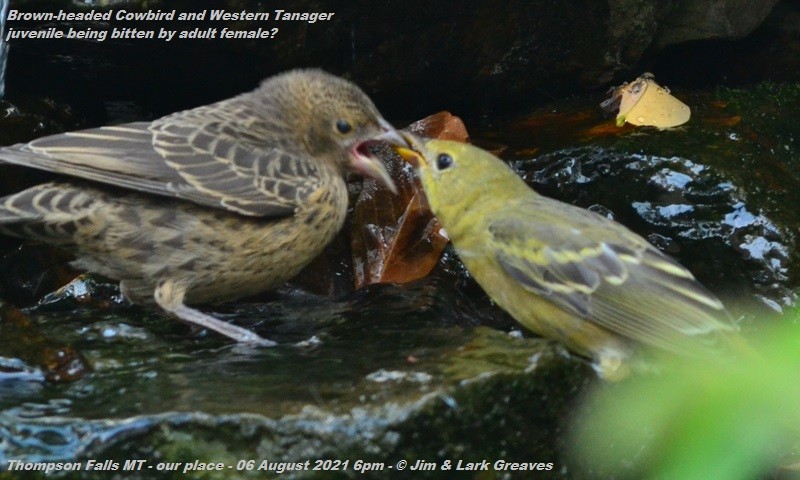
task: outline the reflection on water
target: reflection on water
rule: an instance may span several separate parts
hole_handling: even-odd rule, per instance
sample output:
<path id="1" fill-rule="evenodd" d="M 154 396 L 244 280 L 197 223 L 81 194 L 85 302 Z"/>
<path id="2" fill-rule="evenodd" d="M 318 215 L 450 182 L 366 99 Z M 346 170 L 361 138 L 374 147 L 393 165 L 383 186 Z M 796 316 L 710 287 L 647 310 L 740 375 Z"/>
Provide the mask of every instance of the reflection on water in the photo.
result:
<path id="1" fill-rule="evenodd" d="M 235 445 L 250 452 L 256 443 L 269 458 L 300 458 L 308 451 L 327 453 L 404 451 L 409 448 L 479 456 L 472 445 L 502 445 L 505 457 L 552 458 L 559 422 L 574 399 L 589 372 L 585 364 L 529 337 L 517 338 L 506 334 L 508 317 L 488 302 L 447 249 L 445 259 L 431 277 L 407 286 L 378 285 L 337 299 L 284 289 L 266 303 L 244 302 L 210 309 L 281 344 L 274 349 L 259 349 L 233 345 L 214 335 L 194 335 L 177 322 L 145 310 L 51 305 L 27 310 L 42 335 L 72 345 L 90 361 L 94 371 L 74 383 L 47 384 L 37 369 L 0 350 L 0 465 L 11 458 L 29 461 L 148 456 L 147 448 L 182 462 L 186 452 L 202 452 L 202 460 L 223 459 L 223 453 L 206 449 Z M 765 132 L 755 136 L 750 126 L 704 121 L 702 103 L 696 100 L 698 115 L 686 126 L 674 131 L 620 129 L 600 117 L 576 116 L 586 124 L 571 124 L 569 115 L 530 119 L 471 133 L 492 143 L 539 193 L 587 208 L 623 223 L 680 261 L 727 302 L 742 299 L 749 309 L 760 302 L 778 311 L 794 301 L 800 259 L 796 254 L 800 183 L 796 179 L 796 148 L 782 148 L 799 136 L 785 108 Z M 528 430 L 508 437 L 506 424 Z M 457 439 L 455 446 L 445 446 L 441 438 Z M 430 412 L 423 422 L 416 419 L 421 410 Z M 475 432 L 480 437 L 471 445 L 467 437 Z M 782 146 L 764 153 L 771 144 Z"/>

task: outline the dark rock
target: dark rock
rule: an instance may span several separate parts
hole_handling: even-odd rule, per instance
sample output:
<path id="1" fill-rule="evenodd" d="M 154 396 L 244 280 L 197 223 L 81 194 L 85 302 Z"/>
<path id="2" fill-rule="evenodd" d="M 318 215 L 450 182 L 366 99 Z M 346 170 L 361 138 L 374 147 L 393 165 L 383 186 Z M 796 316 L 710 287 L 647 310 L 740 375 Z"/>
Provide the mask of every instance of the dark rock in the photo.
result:
<path id="1" fill-rule="evenodd" d="M 509 144 L 511 153 L 507 156 L 530 184 L 542 194 L 604 213 L 644 236 L 686 265 L 700 280 L 720 295 L 735 311 L 751 309 L 754 297 L 774 311 L 795 303 L 800 276 L 800 258 L 797 254 L 798 197 L 800 186 L 797 167 L 799 129 L 787 119 L 800 107 L 800 89 L 795 85 L 763 84 L 748 90 L 719 90 L 716 96 L 702 95 L 681 96 L 693 109 L 692 119 L 684 126 L 668 130 L 613 126 L 613 119 L 602 120 L 598 111 L 577 110 L 577 104 L 562 106 L 555 115 L 552 108 L 543 108 L 540 114 L 516 120 L 502 128 L 493 127 L 492 140 Z M 542 146 L 531 159 L 531 144 Z M 473 135 L 480 136 L 479 129 L 473 129 Z"/>
<path id="2" fill-rule="evenodd" d="M 655 38 L 653 43 L 658 47 L 701 39 L 739 39 L 749 34 L 761 24 L 779 0 L 756 1 L 746 0 L 713 0 L 711 1 L 698 1 L 676 2 L 661 24 L 659 33 Z"/>
<path id="3" fill-rule="evenodd" d="M 336 4 L 337 21 L 327 25 L 289 24 L 276 42 L 233 41 L 229 42 L 16 42 L 11 46 L 9 95 L 40 92 L 91 113 L 40 127 L 38 117 L 23 118 L 8 142 L 88 123 L 146 118 L 223 98 L 250 88 L 266 75 L 295 66 L 321 66 L 366 85 L 382 110 L 409 118 L 447 108 L 482 113 L 490 127 L 469 126 L 471 135 L 497 147 L 543 193 L 614 217 L 683 262 L 740 313 L 757 298 L 778 309 L 793 301 L 800 282 L 798 144 L 798 88 L 772 85 L 700 95 L 673 92 L 694 109 L 687 126 L 668 131 L 616 127 L 595 108 L 603 95 L 552 104 L 531 118 L 504 123 L 498 112 L 518 111 L 547 97 L 603 83 L 653 54 L 666 25 L 682 26 L 681 13 L 697 11 L 700 3 L 654 2 L 550 2 L 476 3 L 457 11 L 436 2 Z M 547 341 L 504 333 L 517 326 L 488 300 L 449 248 L 429 277 L 407 285 L 374 285 L 352 294 L 349 259 L 349 242 L 343 241 L 316 267 L 334 274 L 312 278 L 316 286 L 272 293 L 272 301 L 205 307 L 212 312 L 281 342 L 274 349 L 250 349 L 211 335 L 198 335 L 172 319 L 138 308 L 107 308 L 72 301 L 28 310 L 29 323 L 0 324 L 0 466 L 10 460 L 146 459 L 150 466 L 159 462 L 222 461 L 234 467 L 222 474 L 264 478 L 264 472 L 248 473 L 243 459 L 299 461 L 323 457 L 382 462 L 479 458 L 555 461 L 553 477 L 571 478 L 570 465 L 561 458 L 562 427 L 592 375 L 586 363 Z M 46 384 L 45 365 L 69 378 L 78 368 L 58 352 L 68 343 L 95 367 L 91 374 L 71 383 Z M 10 276 L 30 299 L 40 294 L 38 275 L 51 266 L 48 259 L 29 275 Z M 219 2 L 146 2 L 150 8 L 173 6 L 187 11 L 219 6 Z M 16 188 L 21 177 L 0 175 L 4 189 Z M 750 27 L 724 14 L 737 36 Z M 311 1 L 294 3 L 293 9 L 324 8 Z M 153 477 L 150 469 L 128 474 Z M 737 2 L 743 17 L 754 13 Z M 15 257 L 16 243 L 2 252 Z"/>
<path id="4" fill-rule="evenodd" d="M 355 460 L 386 463 L 385 471 L 368 473 L 365 478 L 377 478 L 402 459 L 411 462 L 505 455 L 522 460 L 533 458 L 559 462 L 552 441 L 571 402 L 592 376 L 587 365 L 546 341 L 517 338 L 490 328 L 469 326 L 484 315 L 450 283 L 428 280 L 406 286 L 376 285 L 339 301 L 298 293 L 285 295 L 281 302 L 237 306 L 238 321 L 255 321 L 283 344 L 275 349 L 256 349 L 232 345 L 214 336 L 192 339 L 171 320 L 127 311 L 103 316 L 103 329 L 162 330 L 158 335 L 95 335 L 80 314 L 65 318 L 56 312 L 34 312 L 32 318 L 47 335 L 59 332 L 94 360 L 95 370 L 89 381 L 55 389 L 52 402 L 40 398 L 38 393 L 17 387 L 10 403 L 0 412 L 0 460 L 46 458 L 81 461 L 91 458 L 113 459 L 122 465 L 125 459 L 142 458 L 154 469 L 126 472 L 126 478 L 152 478 L 158 462 L 214 461 L 232 465 L 218 478 L 265 476 L 265 472 L 255 470 L 262 460 L 292 462 L 331 458 L 351 461 L 347 471 L 334 478 L 352 478 Z M 287 478 L 318 478 L 318 472 L 289 473 Z M 287 344 L 312 335 L 318 339 L 299 346 Z M 251 468 L 239 460 L 255 460 Z M 413 472 L 407 478 L 421 478 Z"/>
<path id="5" fill-rule="evenodd" d="M 115 27 L 180 30 L 227 28 L 238 30 L 279 28 L 276 38 L 256 40 L 150 40 L 106 39 L 101 42 L 69 40 L 29 40 L 12 42 L 8 68 L 8 95 L 39 92 L 71 102 L 114 102 L 135 100 L 141 111 L 159 115 L 224 98 L 251 88 L 267 76 L 293 67 L 317 66 L 348 77 L 364 87 L 391 116 L 421 117 L 446 108 L 461 113 L 515 110 L 573 91 L 607 84 L 617 77 L 641 74 L 640 65 L 654 57 L 664 46 L 696 39 L 739 39 L 761 23 L 777 0 L 760 0 L 667 2 L 659 0 L 578 1 L 568 5 L 552 0 L 493 2 L 482 0 L 457 9 L 444 3 L 391 1 L 368 6 L 351 2 L 320 3 L 309 0 L 293 2 L 292 11 L 335 11 L 333 19 L 324 22 L 184 21 L 135 23 L 117 20 L 56 25 L 24 22 L 24 28 L 49 27 L 109 30 Z M 103 7 L 136 11 L 144 8 L 195 13 L 211 7 L 241 11 L 242 2 L 163 0 Z M 54 1 L 49 8 L 76 9 L 70 1 Z M 271 11 L 258 4 L 247 11 Z M 23 27 L 21 22 L 9 22 L 9 26 Z M 20 9 L 33 8 L 22 2 Z"/>

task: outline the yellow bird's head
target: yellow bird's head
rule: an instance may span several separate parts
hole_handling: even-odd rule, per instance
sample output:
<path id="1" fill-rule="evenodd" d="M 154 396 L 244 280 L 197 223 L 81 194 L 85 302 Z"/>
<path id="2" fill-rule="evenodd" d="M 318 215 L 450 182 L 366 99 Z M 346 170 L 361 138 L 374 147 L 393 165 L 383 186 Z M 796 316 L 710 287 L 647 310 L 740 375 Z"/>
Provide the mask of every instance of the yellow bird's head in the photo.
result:
<path id="1" fill-rule="evenodd" d="M 446 223 L 452 218 L 463 216 L 478 206 L 485 208 L 498 207 L 508 199 L 521 195 L 530 194 L 531 190 L 518 175 L 501 160 L 485 150 L 465 143 L 440 140 L 428 140 L 403 132 L 401 134 L 413 150 L 400 147 L 394 149 L 404 160 L 414 165 L 432 210 L 436 216 Z"/>

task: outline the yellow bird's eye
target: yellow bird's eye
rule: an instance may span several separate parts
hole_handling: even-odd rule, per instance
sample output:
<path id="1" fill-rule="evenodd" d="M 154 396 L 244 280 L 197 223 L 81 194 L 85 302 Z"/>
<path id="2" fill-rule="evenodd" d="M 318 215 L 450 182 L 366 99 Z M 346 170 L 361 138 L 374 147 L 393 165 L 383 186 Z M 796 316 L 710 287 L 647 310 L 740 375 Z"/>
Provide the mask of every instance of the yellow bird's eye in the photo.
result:
<path id="1" fill-rule="evenodd" d="M 350 123 L 345 120 L 340 119 L 336 123 L 336 128 L 341 134 L 345 134 L 349 133 L 352 129 L 352 127 Z"/>
<path id="2" fill-rule="evenodd" d="M 437 156 L 436 161 L 436 165 L 438 170 L 444 170 L 452 166 L 454 162 L 452 156 L 446 153 L 442 153 Z"/>

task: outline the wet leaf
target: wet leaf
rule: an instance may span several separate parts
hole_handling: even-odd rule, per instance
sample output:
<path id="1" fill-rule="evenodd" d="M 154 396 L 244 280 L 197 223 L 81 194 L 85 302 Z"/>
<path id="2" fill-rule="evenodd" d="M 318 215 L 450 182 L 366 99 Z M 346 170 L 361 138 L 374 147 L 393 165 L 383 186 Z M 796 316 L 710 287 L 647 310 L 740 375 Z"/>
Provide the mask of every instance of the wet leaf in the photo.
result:
<path id="1" fill-rule="evenodd" d="M 53 341 L 42 335 L 30 319 L 21 311 L 14 307 L 6 304 L 0 304 L 0 357 L 15 358 L 41 369 L 44 377 L 50 382 L 71 382 L 79 379 L 91 370 L 90 366 L 80 353 L 68 346 L 56 345 Z"/>
<path id="2" fill-rule="evenodd" d="M 356 289 L 374 283 L 405 283 L 424 277 L 434 268 L 448 240 L 441 232 L 441 227 L 434 218 L 411 167 L 387 148 L 376 152 L 382 157 L 398 188 L 398 195 L 393 195 L 388 190 L 372 181 L 365 181 L 364 186 L 355 203 L 351 236 L 351 243 Z M 410 125 L 407 129 L 415 134 L 427 137 L 466 142 L 469 138 L 462 121 L 448 112 L 441 112 Z"/>
<path id="3" fill-rule="evenodd" d="M 470 141 L 468 133 L 464 124 L 460 118 L 451 114 L 450 112 L 443 111 L 420 120 L 408 126 L 407 131 L 424 137 L 463 142 L 465 143 Z"/>

